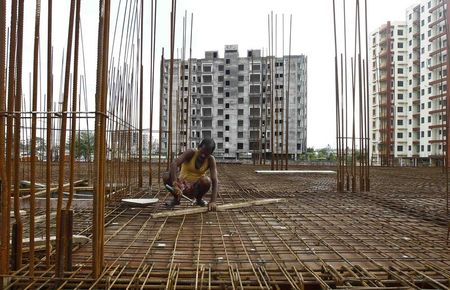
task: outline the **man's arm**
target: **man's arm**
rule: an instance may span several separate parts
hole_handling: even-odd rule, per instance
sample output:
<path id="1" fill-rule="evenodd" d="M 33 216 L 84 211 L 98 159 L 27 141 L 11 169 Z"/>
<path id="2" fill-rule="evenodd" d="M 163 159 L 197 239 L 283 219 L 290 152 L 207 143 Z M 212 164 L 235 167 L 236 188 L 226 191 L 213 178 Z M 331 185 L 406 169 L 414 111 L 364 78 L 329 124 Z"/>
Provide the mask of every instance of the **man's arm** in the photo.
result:
<path id="1" fill-rule="evenodd" d="M 212 193 L 210 201 L 208 207 L 210 211 L 215 211 L 216 209 L 216 202 L 218 187 L 217 168 L 215 158 L 212 156 L 210 156 L 209 164 L 210 168 L 209 167 L 210 172 L 210 176 L 212 184 Z"/>
<path id="2" fill-rule="evenodd" d="M 185 162 L 190 160 L 193 156 L 195 152 L 193 149 L 188 149 L 176 159 L 172 162 L 169 170 L 170 176 L 170 182 L 173 186 L 177 178 L 177 169 Z"/>

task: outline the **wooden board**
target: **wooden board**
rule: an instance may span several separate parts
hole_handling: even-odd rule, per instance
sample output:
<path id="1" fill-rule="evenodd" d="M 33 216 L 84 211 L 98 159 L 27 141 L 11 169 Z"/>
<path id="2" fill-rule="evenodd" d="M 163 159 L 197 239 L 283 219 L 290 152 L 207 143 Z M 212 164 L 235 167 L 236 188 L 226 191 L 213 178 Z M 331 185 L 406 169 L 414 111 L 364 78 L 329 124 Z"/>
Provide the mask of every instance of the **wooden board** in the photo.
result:
<path id="1" fill-rule="evenodd" d="M 255 170 L 256 173 L 263 174 L 336 174 L 336 171 L 326 170 Z"/>
<path id="2" fill-rule="evenodd" d="M 263 199 L 248 201 L 239 202 L 219 205 L 217 207 L 217 211 L 225 211 L 227 210 L 241 208 L 253 206 L 274 203 L 278 203 L 284 200 L 279 198 L 275 198 L 273 199 Z M 191 208 L 179 210 L 167 211 L 151 214 L 152 218 L 168 217 L 175 216 L 179 216 L 191 214 L 202 213 L 208 212 L 208 207 L 198 207 L 196 208 Z"/>

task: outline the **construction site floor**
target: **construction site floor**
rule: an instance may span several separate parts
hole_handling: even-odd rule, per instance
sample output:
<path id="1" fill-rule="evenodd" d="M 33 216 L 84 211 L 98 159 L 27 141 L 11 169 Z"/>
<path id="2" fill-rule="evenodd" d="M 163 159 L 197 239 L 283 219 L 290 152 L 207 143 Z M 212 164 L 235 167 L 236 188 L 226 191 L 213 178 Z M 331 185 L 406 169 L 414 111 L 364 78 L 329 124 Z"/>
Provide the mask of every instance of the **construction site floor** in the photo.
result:
<path id="1" fill-rule="evenodd" d="M 450 247 L 447 243 L 448 218 L 446 214 L 446 178 L 441 168 L 372 168 L 370 175 L 371 192 L 336 192 L 336 175 L 319 173 L 265 175 L 254 172 L 258 169 L 270 169 L 266 166 L 255 166 L 243 164 L 219 164 L 219 204 L 268 198 L 283 198 L 282 202 L 233 210 L 153 219 L 150 214 L 166 210 L 163 203 L 170 198 L 157 181 L 155 169 L 151 192 L 146 186 L 133 197 L 157 197 L 161 202 L 148 207 L 133 207 L 121 203 L 119 198 L 108 201 L 106 213 L 104 271 L 100 278 L 94 279 L 91 274 L 92 246 L 90 242 L 76 246 L 73 255 L 73 268 L 62 281 L 55 278 L 54 269 L 47 269 L 44 264 L 37 266 L 34 279 L 28 278 L 26 266 L 12 275 L 10 288 L 19 287 L 79 289 L 98 288 L 129 289 L 402 289 L 450 289 Z M 74 234 L 90 237 L 92 228 L 92 210 L 86 209 L 74 212 Z M 336 170 L 332 167 L 289 166 L 296 170 Z M 186 200 L 178 208 L 192 207 Z"/>

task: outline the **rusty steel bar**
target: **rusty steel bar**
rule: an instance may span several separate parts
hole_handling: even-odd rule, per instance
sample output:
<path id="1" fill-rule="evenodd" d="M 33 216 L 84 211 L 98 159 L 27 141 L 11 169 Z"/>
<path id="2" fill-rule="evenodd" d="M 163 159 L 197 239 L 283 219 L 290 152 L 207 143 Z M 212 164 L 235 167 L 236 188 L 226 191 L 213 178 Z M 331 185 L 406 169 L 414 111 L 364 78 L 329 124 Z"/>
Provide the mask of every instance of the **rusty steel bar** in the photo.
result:
<path id="1" fill-rule="evenodd" d="M 70 154 L 69 177 L 69 195 L 66 206 L 66 210 L 70 210 L 71 208 L 74 195 L 75 167 L 75 159 L 76 151 L 75 153 L 76 139 L 76 130 L 77 112 L 78 78 L 78 71 L 79 49 L 80 22 L 80 12 L 81 0 L 76 0 L 76 4 L 75 11 L 76 9 L 75 24 L 74 47 L 74 60 L 72 94 L 72 106 L 71 121 Z M 77 141 L 81 144 L 80 140 Z"/>
<path id="2" fill-rule="evenodd" d="M 64 238 L 65 242 L 64 246 L 65 248 L 64 252 L 65 258 L 65 270 L 69 272 L 73 270 L 72 258 L 73 240 L 73 210 L 71 209 L 65 209 L 65 229 L 64 233 L 65 237 Z"/>
<path id="3" fill-rule="evenodd" d="M 143 159 L 142 160 L 143 148 L 143 91 L 143 60 L 142 62 L 143 54 L 143 29 L 144 23 L 143 19 L 144 15 L 143 0 L 141 0 L 140 11 L 140 48 L 138 54 L 139 56 L 140 54 L 139 61 L 140 74 L 139 79 L 139 137 L 138 144 L 139 148 L 138 163 L 138 185 L 141 189 L 143 185 L 143 174 L 142 170 L 143 164 L 142 165 Z M 151 136 L 151 130 L 150 133 Z M 151 120 L 151 115 L 150 118 Z M 151 170 L 150 173 L 151 175 Z"/>
<path id="4" fill-rule="evenodd" d="M 186 132 L 187 146 L 191 148 L 191 137 L 192 139 L 191 124 L 192 120 L 191 119 L 191 105 L 192 99 L 191 101 L 192 95 L 192 46 L 193 24 L 193 13 L 191 13 L 190 35 L 189 57 L 188 67 L 189 71 L 188 73 L 189 77 L 188 84 L 188 88 L 187 109 L 187 117 Z"/>
<path id="5" fill-rule="evenodd" d="M 64 226 L 60 223 L 62 222 L 61 213 L 64 193 L 63 188 L 64 181 L 66 137 L 67 125 L 67 113 L 69 93 L 69 89 L 70 75 L 72 47 L 75 6 L 75 0 L 71 0 L 69 22 L 67 37 L 67 46 L 66 61 L 64 79 L 64 86 L 62 107 L 61 109 L 62 113 L 60 133 L 59 149 L 58 180 L 58 192 L 56 220 L 56 235 L 57 239 L 56 252 L 57 261 L 55 271 L 58 276 L 62 277 L 64 271 L 63 260 L 59 257 L 63 257 L 63 233 L 60 229 Z"/>
<path id="6" fill-rule="evenodd" d="M 446 19 L 445 28 L 446 26 L 446 34 L 447 40 L 446 44 L 447 58 L 447 73 L 446 80 L 447 88 L 445 96 L 446 98 L 446 126 L 445 126 L 447 134 L 446 135 L 446 140 L 445 147 L 446 145 L 445 158 L 446 164 L 445 168 L 446 184 L 446 205 L 447 227 L 447 244 L 448 246 L 450 235 L 450 203 L 449 184 L 450 180 L 449 176 L 450 156 L 450 123 L 450 107 L 449 103 L 450 97 L 450 92 L 449 88 L 450 80 L 450 75 L 448 71 L 450 67 L 450 60 L 448 56 L 450 55 L 450 45 L 448 40 L 450 39 L 450 30 L 448 27 L 450 16 L 450 0 L 447 0 L 447 6 L 445 19 Z"/>
<path id="7" fill-rule="evenodd" d="M 10 214 L 10 189 L 6 175 L 5 154 L 6 102 L 6 78 L 5 80 L 6 72 L 6 1 L 1 1 L 0 4 L 0 190 L 1 212 L 1 222 L 2 226 L 0 232 L 0 275 L 8 274 L 9 270 L 9 240 L 10 232 L 9 234 Z M 3 278 L 0 278 L 0 283 L 3 283 Z"/>
<path id="8" fill-rule="evenodd" d="M 160 105 L 159 112 L 159 134 L 158 145 L 159 149 L 158 154 L 158 184 L 160 187 L 161 175 L 161 153 L 162 147 L 161 149 L 162 141 L 162 127 L 163 113 L 162 115 L 163 109 L 163 98 L 164 70 L 164 48 L 162 48 L 162 51 L 160 65 L 160 96 L 159 100 Z M 168 162 L 168 160 L 165 161 Z"/>
<path id="9" fill-rule="evenodd" d="M 169 107 L 169 115 L 168 113 L 169 119 L 168 140 L 167 145 L 168 143 L 167 154 L 167 171 L 173 158 L 172 146 L 173 138 L 172 134 L 173 126 L 173 120 L 172 122 L 173 115 L 172 111 L 173 101 L 173 89 L 174 57 L 175 35 L 176 13 L 176 0 L 172 0 L 171 23 L 171 28 L 170 35 L 171 39 L 170 46 L 170 57 L 169 80 L 169 99 L 168 103 Z"/>
<path id="10" fill-rule="evenodd" d="M 369 84 L 369 73 L 368 69 L 369 65 L 369 52 L 368 35 L 369 37 L 368 28 L 368 17 L 367 0 L 365 0 L 364 10 L 365 24 L 365 34 L 366 56 L 365 54 L 366 60 L 366 79 L 365 83 L 366 91 L 366 101 L 365 112 L 366 116 L 365 120 L 366 124 L 365 123 L 366 135 L 365 139 L 366 143 L 366 171 L 365 175 L 366 181 L 366 186 L 365 191 L 370 191 L 370 158 L 369 154 L 370 150 L 370 122 L 369 115 L 370 117 L 369 110 L 370 103 Z"/>
<path id="11" fill-rule="evenodd" d="M 47 158 L 46 167 L 46 217 L 45 225 L 46 229 L 45 234 L 46 240 L 45 244 L 46 250 L 46 264 L 48 268 L 50 265 L 50 219 L 51 207 L 50 200 L 51 194 L 52 160 L 53 162 L 52 153 L 52 113 L 51 115 L 53 100 L 53 72 L 52 39 L 52 21 L 53 9 L 52 0 L 48 0 L 47 46 L 47 120 L 46 143 L 46 154 Z"/>
<path id="12" fill-rule="evenodd" d="M 104 251 L 104 228 L 105 188 L 106 142 L 106 110 L 107 88 L 107 62 L 101 59 L 108 59 L 109 43 L 110 0 L 100 0 L 99 27 L 99 36 L 97 70 L 96 107 L 96 126 L 95 161 L 95 173 L 96 177 L 95 186 L 94 204 L 93 209 L 94 209 L 93 248 L 92 247 L 94 257 L 92 265 L 94 277 L 99 277 L 103 269 Z"/>
<path id="13" fill-rule="evenodd" d="M 286 142 L 285 146 L 286 146 L 285 150 L 286 154 L 285 165 L 285 170 L 288 170 L 289 164 L 289 113 L 290 103 L 289 105 L 290 85 L 290 80 L 291 74 L 290 76 L 291 62 L 291 50 L 292 28 L 292 14 L 290 15 L 289 30 L 289 43 L 288 64 L 288 78 L 287 82 L 286 99 L 286 127 L 285 131 L 286 137 Z"/>
<path id="14" fill-rule="evenodd" d="M 40 0 L 36 0 L 35 23 L 34 48 L 33 75 L 32 112 L 31 150 L 31 163 L 30 169 L 31 177 L 30 200 L 30 217 L 29 248 L 29 266 L 30 276 L 34 277 L 35 253 L 35 203 L 36 181 L 36 137 L 37 117 L 35 112 L 37 111 L 38 72 L 39 52 L 40 28 Z"/>
<path id="15" fill-rule="evenodd" d="M 181 83 L 181 94 L 180 98 L 181 102 L 180 119 L 179 133 L 180 137 L 179 138 L 180 142 L 179 146 L 179 150 L 177 154 L 186 151 L 185 142 L 186 144 L 185 137 L 185 128 L 184 124 L 185 118 L 185 103 L 184 99 L 185 91 L 184 93 L 185 77 L 185 61 L 186 41 L 186 37 L 187 15 L 187 10 L 185 10 L 185 14 L 183 17 L 183 21 L 182 26 L 183 24 L 182 44 L 181 77 L 182 78 Z M 178 66 L 180 63 L 178 60 Z M 178 78 L 179 85 L 180 83 Z"/>
<path id="16" fill-rule="evenodd" d="M 157 0 L 152 0 L 151 5 L 151 63 L 150 67 L 151 71 L 150 88 L 151 86 L 150 99 L 150 117 L 149 140 L 149 188 L 152 188 L 152 176 L 153 172 L 152 165 L 152 161 L 153 131 L 153 125 L 154 93 L 155 71 L 156 46 L 156 36 L 157 4 Z M 159 183 L 159 175 L 157 180 Z M 159 147 L 159 152 L 161 150 Z"/>
<path id="17" fill-rule="evenodd" d="M 340 105 L 339 96 L 339 84 L 338 61 L 338 53 L 337 34 L 337 30 L 336 9 L 335 0 L 333 0 L 333 17 L 334 29 L 335 61 L 335 100 L 336 112 L 335 110 L 336 116 L 336 132 L 335 130 L 336 135 L 337 157 L 337 174 L 336 183 L 337 191 L 340 192 L 342 191 L 341 176 L 342 172 L 340 166 L 341 162 L 340 145 L 340 126 L 339 109 Z"/>
<path id="18" fill-rule="evenodd" d="M 16 53 L 17 55 L 17 65 L 15 95 L 14 108 L 15 106 L 14 125 L 14 158 L 13 162 L 14 166 L 14 171 L 13 175 L 14 181 L 14 216 L 16 221 L 17 231 L 17 246 L 15 254 L 15 270 L 22 268 L 23 228 L 23 224 L 20 212 L 20 201 L 19 199 L 20 195 L 19 191 L 20 183 L 19 170 L 20 162 L 20 144 L 21 124 L 20 113 L 22 110 L 21 106 L 22 102 L 22 74 L 23 52 L 23 33 L 24 11 L 24 0 L 19 0 L 18 5 L 17 41 Z"/>

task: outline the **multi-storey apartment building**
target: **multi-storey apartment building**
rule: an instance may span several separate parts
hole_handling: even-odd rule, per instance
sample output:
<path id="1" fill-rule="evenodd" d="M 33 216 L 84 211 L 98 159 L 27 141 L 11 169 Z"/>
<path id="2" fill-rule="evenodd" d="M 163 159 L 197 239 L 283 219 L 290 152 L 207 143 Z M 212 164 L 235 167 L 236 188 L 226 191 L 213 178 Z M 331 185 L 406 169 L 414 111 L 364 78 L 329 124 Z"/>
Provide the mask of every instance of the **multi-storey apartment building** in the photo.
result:
<path id="1" fill-rule="evenodd" d="M 391 165 L 394 157 L 406 157 L 406 138 L 407 134 L 406 130 L 407 118 L 407 75 L 408 71 L 407 60 L 407 33 L 406 23 L 400 22 L 393 23 L 389 22 L 371 34 L 371 47 L 370 47 L 372 59 L 370 69 L 371 76 L 370 81 L 370 86 L 371 138 L 372 142 L 371 151 L 372 163 L 376 164 L 387 165 Z"/>
<path id="2" fill-rule="evenodd" d="M 286 126 L 288 126 L 288 154 L 291 159 L 306 151 L 307 133 L 307 59 L 305 55 L 291 56 L 289 70 L 289 57 L 263 57 L 260 50 L 249 50 L 246 57 L 240 57 L 237 45 L 226 45 L 222 59 L 217 51 L 206 51 L 204 59 L 194 59 L 183 61 L 179 59 L 174 60 L 172 100 L 170 102 L 170 61 L 166 60 L 164 66 L 164 74 L 162 110 L 162 152 L 168 152 L 169 130 L 172 134 L 172 152 L 177 153 L 188 147 L 196 147 L 203 137 L 212 137 L 216 142 L 215 156 L 226 158 L 248 158 L 257 155 L 285 154 L 286 140 Z M 170 114 L 172 121 L 170 125 Z M 170 113 L 170 103 L 172 108 Z"/>
<path id="3" fill-rule="evenodd" d="M 402 23 L 388 23 L 372 34 L 372 73 L 370 83 L 372 102 L 371 118 L 372 148 L 372 160 L 375 164 L 388 165 L 393 163 L 415 165 L 422 163 L 437 164 L 441 162 L 444 152 L 444 142 L 446 137 L 445 124 L 446 117 L 445 110 L 447 64 L 447 45 L 445 25 L 445 16 L 446 1 L 440 0 L 428 0 L 406 9 L 406 21 Z M 386 54 L 390 55 L 391 61 L 386 63 L 387 58 Z M 391 37 L 385 39 L 388 32 L 389 30 Z M 391 101 L 385 98 L 391 94 Z M 386 47 L 390 42 L 390 50 Z M 383 110 L 390 106 L 391 110 Z M 402 30 L 402 35 L 397 34 Z"/>

